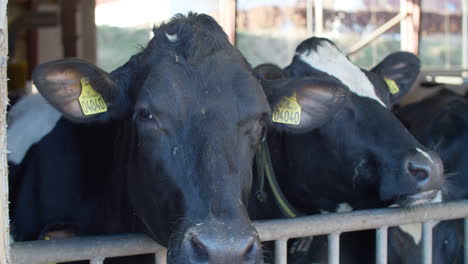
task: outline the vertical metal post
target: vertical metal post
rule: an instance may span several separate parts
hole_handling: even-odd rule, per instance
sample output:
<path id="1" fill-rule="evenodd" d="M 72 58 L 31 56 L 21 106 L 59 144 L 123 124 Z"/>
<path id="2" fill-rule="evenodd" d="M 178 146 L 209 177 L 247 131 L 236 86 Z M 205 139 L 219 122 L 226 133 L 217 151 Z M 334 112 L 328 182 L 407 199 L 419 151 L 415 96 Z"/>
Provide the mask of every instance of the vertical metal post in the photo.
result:
<path id="1" fill-rule="evenodd" d="M 468 263 L 468 218 L 465 218 L 464 221 L 464 262 L 465 264 Z"/>
<path id="2" fill-rule="evenodd" d="M 7 157 L 6 134 L 6 111 L 8 103 L 7 92 L 7 73 L 8 51 L 8 34 L 7 11 L 7 0 L 0 0 L 0 263 L 10 263 L 9 227 L 8 198 L 8 174 Z"/>
<path id="3" fill-rule="evenodd" d="M 323 9 L 322 0 L 314 0 L 315 16 L 314 15 L 315 21 L 315 30 L 314 35 L 317 36 L 322 36 L 323 32 Z"/>
<path id="4" fill-rule="evenodd" d="M 461 0 L 462 10 L 462 68 L 464 69 L 468 69 L 468 0 Z M 466 260 L 465 263 L 468 263 Z"/>
<path id="5" fill-rule="evenodd" d="M 387 260 L 388 240 L 388 227 L 383 227 L 376 230 L 376 264 L 387 264 Z"/>
<path id="6" fill-rule="evenodd" d="M 275 264 L 287 264 L 287 239 L 283 239 L 275 241 Z"/>
<path id="7" fill-rule="evenodd" d="M 306 3 L 306 15 L 307 33 L 307 37 L 309 37 L 313 36 L 313 0 L 307 0 Z"/>
<path id="8" fill-rule="evenodd" d="M 102 257 L 98 257 L 91 259 L 90 264 L 103 264 L 104 258 Z"/>
<path id="9" fill-rule="evenodd" d="M 422 250 L 423 264 L 432 264 L 432 231 L 434 224 L 433 220 L 429 220 L 422 223 Z"/>
<path id="10" fill-rule="evenodd" d="M 328 263 L 331 264 L 339 264 L 340 252 L 340 234 L 338 233 L 328 234 Z"/>
<path id="11" fill-rule="evenodd" d="M 155 254 L 155 264 L 167 264 L 167 250 L 165 250 L 161 252 L 158 252 L 158 254 Z"/>

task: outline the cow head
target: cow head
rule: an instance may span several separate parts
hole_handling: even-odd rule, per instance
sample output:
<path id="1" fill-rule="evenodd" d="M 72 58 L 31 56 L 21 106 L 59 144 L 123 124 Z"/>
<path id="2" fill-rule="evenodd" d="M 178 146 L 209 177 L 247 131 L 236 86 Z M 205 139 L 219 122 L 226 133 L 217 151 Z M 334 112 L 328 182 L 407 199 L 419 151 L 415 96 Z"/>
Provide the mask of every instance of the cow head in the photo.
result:
<path id="1" fill-rule="evenodd" d="M 298 122 L 274 123 L 274 130 L 298 134 L 296 148 L 309 149 L 319 149 L 320 145 L 326 146 L 314 155 L 302 153 L 302 157 L 294 157 L 305 166 L 315 163 L 314 159 L 320 159 L 320 164 L 308 170 L 321 175 L 310 176 L 310 193 L 321 193 L 312 184 L 317 184 L 316 177 L 325 177 L 323 181 L 334 189 L 347 193 L 348 197 L 366 199 L 364 192 L 355 191 L 364 189 L 370 193 L 377 199 L 391 203 L 396 202 L 404 205 L 420 203 L 435 198 L 443 183 L 442 164 L 438 156 L 433 152 L 427 150 L 415 140 L 391 112 L 389 107 L 400 99 L 405 92 L 409 90 L 419 71 L 419 61 L 416 56 L 403 52 L 393 53 L 370 71 L 363 70 L 349 61 L 332 42 L 326 39 L 310 38 L 301 43 L 296 50 L 292 63 L 282 71 L 267 65 L 270 76 L 284 76 L 274 80 L 266 80 L 262 82 L 272 107 L 278 110 L 284 97 L 293 95 L 294 99 L 301 108 Z M 312 144 L 308 144 L 308 133 L 314 133 L 316 141 Z M 273 118 L 280 112 L 274 111 Z M 266 69 L 259 69 L 260 74 Z"/>
<path id="2" fill-rule="evenodd" d="M 126 175 L 126 185 L 133 210 L 146 228 L 148 234 L 161 244 L 168 245 L 169 263 L 262 263 L 261 250 L 257 234 L 250 222 L 245 208 L 251 185 L 251 170 L 254 153 L 264 134 L 264 127 L 270 116 L 270 109 L 262 89 L 248 64 L 238 50 L 231 45 L 219 25 L 209 16 L 190 14 L 186 16 L 177 16 L 168 23 L 154 29 L 154 37 L 143 51 L 133 56 L 126 64 L 109 74 L 81 60 L 67 59 L 50 62 L 39 66 L 34 72 L 34 82 L 46 99 L 70 120 L 83 123 L 104 122 L 116 122 L 122 125 L 121 140 L 117 142 L 122 162 L 114 166 Z"/>

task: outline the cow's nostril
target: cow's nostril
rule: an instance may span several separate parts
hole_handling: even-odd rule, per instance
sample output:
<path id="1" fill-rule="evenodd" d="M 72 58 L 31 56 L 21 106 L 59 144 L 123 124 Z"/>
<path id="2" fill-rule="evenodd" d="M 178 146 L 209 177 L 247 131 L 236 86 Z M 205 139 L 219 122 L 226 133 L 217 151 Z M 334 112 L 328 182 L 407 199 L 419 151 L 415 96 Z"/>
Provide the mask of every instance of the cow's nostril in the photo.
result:
<path id="1" fill-rule="evenodd" d="M 193 252 L 193 255 L 196 260 L 200 262 L 207 262 L 209 259 L 209 253 L 207 248 L 203 243 L 203 242 L 198 239 L 197 236 L 193 235 L 190 240 L 190 244 L 192 248 Z"/>
<path id="2" fill-rule="evenodd" d="M 407 168 L 409 173 L 415 178 L 418 183 L 422 183 L 428 179 L 429 178 L 429 174 L 428 170 L 429 169 L 424 166 L 422 166 L 412 163 L 414 162 L 408 162 L 408 164 Z"/>

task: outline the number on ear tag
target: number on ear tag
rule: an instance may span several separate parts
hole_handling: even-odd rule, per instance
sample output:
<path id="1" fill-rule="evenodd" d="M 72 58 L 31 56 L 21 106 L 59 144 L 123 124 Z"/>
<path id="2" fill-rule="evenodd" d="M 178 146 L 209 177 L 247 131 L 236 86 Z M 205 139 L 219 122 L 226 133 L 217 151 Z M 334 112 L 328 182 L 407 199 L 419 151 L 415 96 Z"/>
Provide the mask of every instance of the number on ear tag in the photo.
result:
<path id="1" fill-rule="evenodd" d="M 398 86 L 395 81 L 387 78 L 384 78 L 384 79 L 386 83 L 389 88 L 390 93 L 393 95 L 397 94 L 400 91 Z"/>
<path id="2" fill-rule="evenodd" d="M 279 101 L 275 108 L 273 113 L 272 120 L 274 122 L 295 125 L 299 125 L 301 120 L 301 108 L 297 101 L 295 93 L 291 96 L 285 97 Z"/>
<path id="3" fill-rule="evenodd" d="M 107 112 L 107 106 L 104 100 L 100 94 L 94 90 L 87 79 L 88 78 L 81 78 L 81 82 L 82 90 L 80 95 L 78 99 L 83 112 L 86 116 L 100 113 Z"/>

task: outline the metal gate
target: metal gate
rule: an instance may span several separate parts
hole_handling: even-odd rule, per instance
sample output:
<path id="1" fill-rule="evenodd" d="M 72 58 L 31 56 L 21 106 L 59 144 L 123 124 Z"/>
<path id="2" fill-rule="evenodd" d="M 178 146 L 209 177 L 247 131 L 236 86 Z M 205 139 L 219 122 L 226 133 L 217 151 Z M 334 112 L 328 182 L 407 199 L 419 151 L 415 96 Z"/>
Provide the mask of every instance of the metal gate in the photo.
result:
<path id="1" fill-rule="evenodd" d="M 387 264 L 388 227 L 416 223 L 422 223 L 422 248 L 423 264 L 432 264 L 432 231 L 435 221 L 440 221 L 465 218 L 464 223 L 464 229 L 468 231 L 468 200 L 454 202 L 431 204 L 410 208 L 391 208 L 357 211 L 346 213 L 327 214 L 302 217 L 291 219 L 279 219 L 253 222 L 262 241 L 275 241 L 275 264 L 287 264 L 287 239 L 320 235 L 328 235 L 328 256 L 330 264 L 339 264 L 339 241 L 341 233 L 362 230 L 376 229 L 376 264 Z M 148 254 L 155 254 L 156 264 L 166 264 L 166 250 L 145 235 L 139 234 L 122 235 L 95 237 L 83 237 L 60 240 L 23 242 L 11 244 L 11 253 L 12 263 L 17 264 L 45 263 L 84 260 L 90 260 L 92 264 L 101 264 L 105 258 L 133 255 Z M 465 232 L 464 242 L 464 263 L 468 264 L 468 232 Z"/>

